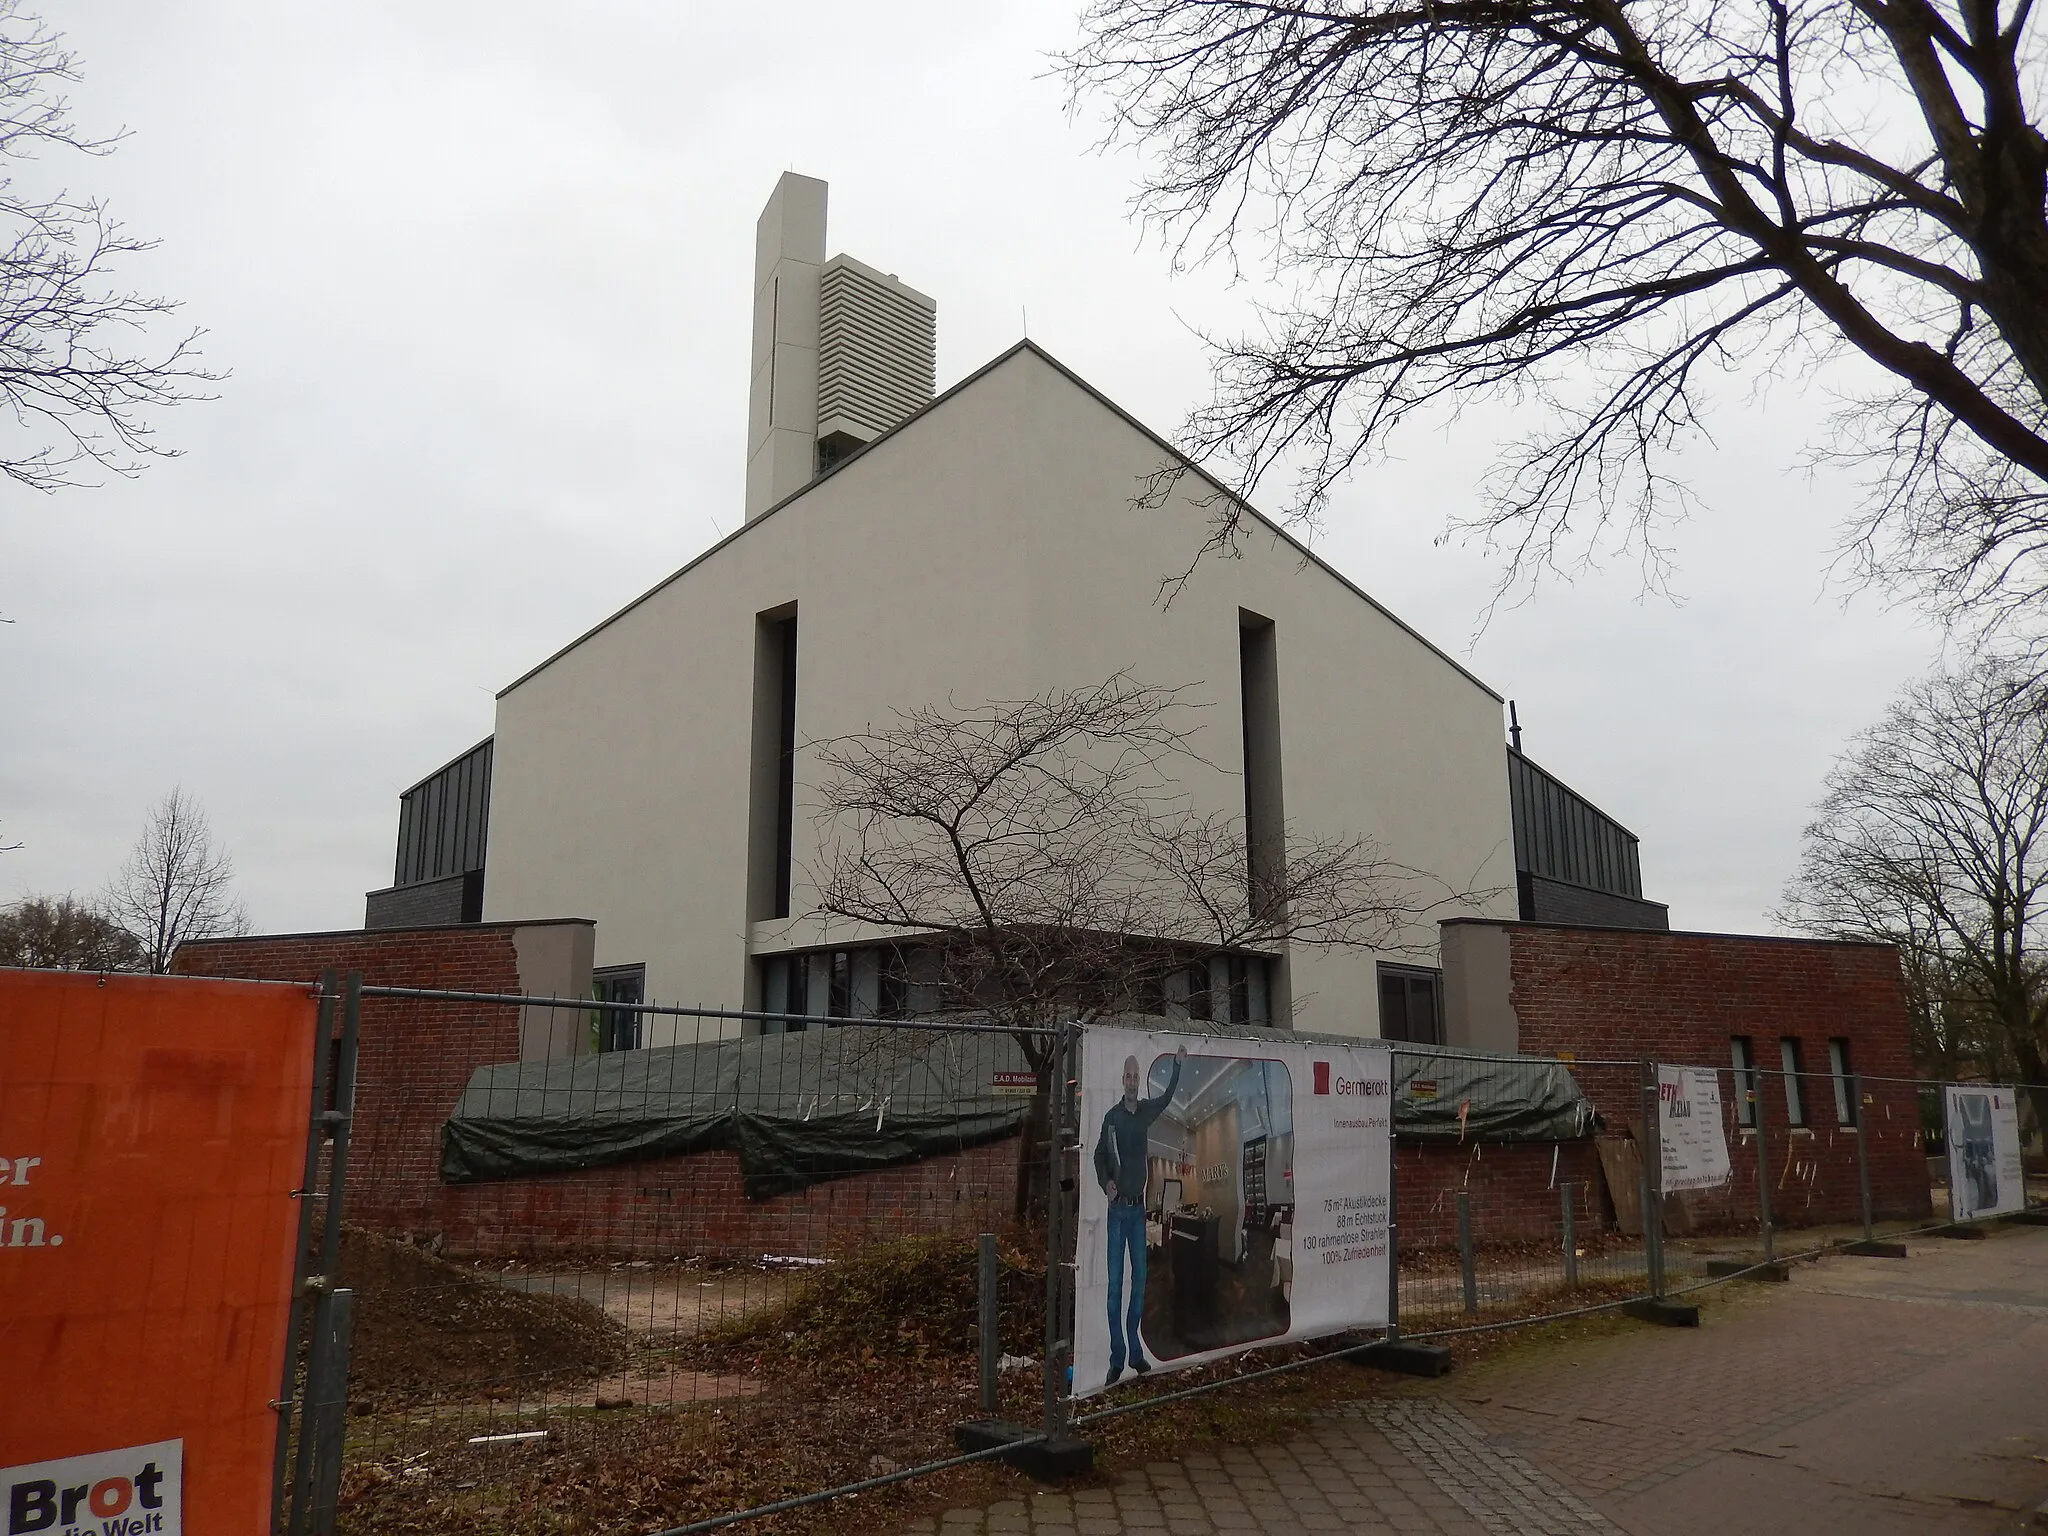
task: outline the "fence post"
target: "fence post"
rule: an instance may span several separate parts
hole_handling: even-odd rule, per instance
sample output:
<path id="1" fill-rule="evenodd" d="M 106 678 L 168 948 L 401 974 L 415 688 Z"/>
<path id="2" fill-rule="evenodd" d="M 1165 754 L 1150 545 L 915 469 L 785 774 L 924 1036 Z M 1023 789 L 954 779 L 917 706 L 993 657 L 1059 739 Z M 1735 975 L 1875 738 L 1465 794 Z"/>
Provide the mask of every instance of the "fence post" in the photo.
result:
<path id="1" fill-rule="evenodd" d="M 295 1472 L 289 1527 L 292 1536 L 333 1536 L 346 1428 L 347 1379 L 352 1329 L 352 1291 L 345 1289 L 322 1291 L 315 1304 L 307 1360 L 298 1460 Z"/>
<path id="2" fill-rule="evenodd" d="M 999 1275 L 995 1233 L 981 1233 L 978 1239 L 979 1313 L 979 1381 L 981 1410 L 987 1414 L 994 1414 L 998 1407 L 999 1367 L 999 1320 L 998 1291 Z"/>
<path id="3" fill-rule="evenodd" d="M 1862 1101 L 1859 1074 L 1850 1074 L 1847 1083 L 1854 1129 L 1856 1133 L 1857 1165 L 1862 1239 L 1867 1243 L 1874 1238 L 1872 1204 L 1867 1157 L 1864 1118 L 1861 1113 Z"/>
<path id="4" fill-rule="evenodd" d="M 1639 1148 L 1643 1209 L 1641 1218 L 1649 1293 L 1653 1300 L 1662 1299 L 1664 1291 L 1662 1240 L 1662 1170 L 1661 1113 L 1655 1064 L 1647 1059 L 1641 1062 L 1640 1098 L 1644 1141 Z"/>
<path id="5" fill-rule="evenodd" d="M 334 1108 L 322 1115 L 332 1140 L 329 1162 L 328 1193 L 321 1249 L 321 1271 L 331 1288 L 338 1265 L 355 1090 L 362 982 L 360 972 L 349 971 L 343 981 L 341 1045 L 335 1083 Z"/>
<path id="6" fill-rule="evenodd" d="M 1477 1312 L 1476 1275 L 1468 1191 L 1461 1189 L 1456 1194 L 1457 1241 L 1459 1247 L 1463 1309 L 1468 1316 Z"/>
<path id="7" fill-rule="evenodd" d="M 1388 1143 L 1387 1256 L 1388 1318 L 1384 1342 L 1390 1346 L 1399 1342 L 1399 1236 L 1397 1219 L 1398 1213 L 1398 1147 L 1393 1126 L 1393 1112 L 1390 1106 Z"/>
<path id="8" fill-rule="evenodd" d="M 310 1517 L 310 1536 L 334 1536 L 345 1439 L 347 1387 L 352 1329 L 352 1291 L 345 1288 L 327 1292 L 316 1307 L 312 1360 L 308 1375 L 308 1419 L 312 1427 L 311 1448 L 314 1464 Z"/>
<path id="9" fill-rule="evenodd" d="M 337 973 L 332 968 L 322 973 L 316 1006 L 315 1043 L 305 1151 L 299 1189 L 295 1193 L 299 1203 L 292 1276 L 293 1288 L 286 1329 L 285 1361 L 275 1410 L 278 1418 L 274 1450 L 270 1526 L 273 1536 L 282 1531 L 287 1509 L 286 1471 L 295 1418 L 295 1395 L 299 1342 L 307 1321 L 308 1301 L 304 1284 L 312 1234 L 313 1196 L 326 1129 L 322 1117 L 327 1091 L 326 1075 L 330 1055 L 338 982 Z"/>
<path id="10" fill-rule="evenodd" d="M 1578 1271 L 1575 1226 L 1575 1215 L 1571 1182 L 1567 1180 L 1561 1185 L 1562 1205 L 1561 1213 L 1562 1219 L 1563 1268 L 1565 1282 L 1568 1288 L 1575 1288 L 1578 1283 Z"/>
<path id="11" fill-rule="evenodd" d="M 1662 1157 L 1661 1110 L 1656 1065 L 1648 1059 L 1642 1061 L 1641 1095 L 1642 1129 L 1639 1151 L 1643 1235 L 1649 1295 L 1623 1303 L 1626 1315 L 1667 1326 L 1698 1326 L 1698 1307 L 1666 1300 L 1662 1239 Z"/>
<path id="12" fill-rule="evenodd" d="M 1062 1337 L 1061 1320 L 1063 1283 L 1065 1194 L 1061 1187 L 1064 1168 L 1064 1114 L 1068 1075 L 1069 1031 L 1064 1025 L 1059 1028 L 1054 1044 L 1047 1102 L 1048 1180 L 1046 1214 L 1046 1272 L 1044 1362 L 1042 1389 L 1042 1430 L 1048 1440 L 1065 1434 L 1066 1418 L 1062 1376 L 1062 1355 L 1072 1352 Z"/>
<path id="13" fill-rule="evenodd" d="M 342 1408 L 336 1408 L 331 1429 L 320 1416 L 323 1396 L 345 1405 L 348 1344 L 345 1331 L 340 1338 L 338 1358 L 334 1355 L 335 1299 L 356 1074 L 362 983 L 360 972 L 349 971 L 342 982 L 341 1031 L 333 1088 L 334 1109 L 317 1112 L 316 1121 L 329 1143 L 325 1207 L 317 1275 L 305 1283 L 317 1287 L 303 1404 L 299 1419 L 297 1464 L 294 1469 L 289 1526 L 290 1536 L 303 1536 L 309 1519 L 318 1520 L 323 1477 L 338 1490 Z M 324 1342 L 329 1351 L 327 1369 L 340 1371 L 340 1377 L 323 1382 L 316 1372 Z M 334 1435 L 332 1467 L 320 1463 L 322 1435 Z M 346 1330 L 352 1317 L 352 1300 L 341 1303 L 339 1327 Z M 332 1496 L 328 1497 L 327 1530 L 332 1530 Z"/>
<path id="14" fill-rule="evenodd" d="M 1774 1240 L 1766 1117 L 1765 1095 L 1753 1086 L 1754 1098 L 1754 1126 L 1758 1175 L 1759 1211 L 1763 1263 L 1768 1266 L 1774 1262 Z M 1759 1074 L 1751 1072 L 1751 1083 L 1755 1086 Z"/>
<path id="15" fill-rule="evenodd" d="M 1400 1329 L 1398 1142 L 1395 1112 L 1390 1100 L 1387 1131 L 1387 1323 L 1384 1338 L 1348 1352 L 1346 1357 L 1360 1366 L 1431 1378 L 1445 1375 L 1453 1366 L 1447 1346 L 1404 1341 Z M 1398 1085 L 1400 1077 L 1397 1067 L 1399 1052 L 1389 1047 L 1389 1084 Z"/>
<path id="16" fill-rule="evenodd" d="M 1868 1123 L 1862 1112 L 1863 1100 L 1860 1074 L 1850 1074 L 1848 1081 L 1854 1124 L 1861 1219 L 1863 1235 L 1860 1240 L 1844 1245 L 1844 1252 L 1860 1256 L 1898 1258 L 1907 1258 L 1907 1249 L 1902 1242 L 1877 1240 L 1874 1236 L 1873 1210 L 1867 1159 Z"/>

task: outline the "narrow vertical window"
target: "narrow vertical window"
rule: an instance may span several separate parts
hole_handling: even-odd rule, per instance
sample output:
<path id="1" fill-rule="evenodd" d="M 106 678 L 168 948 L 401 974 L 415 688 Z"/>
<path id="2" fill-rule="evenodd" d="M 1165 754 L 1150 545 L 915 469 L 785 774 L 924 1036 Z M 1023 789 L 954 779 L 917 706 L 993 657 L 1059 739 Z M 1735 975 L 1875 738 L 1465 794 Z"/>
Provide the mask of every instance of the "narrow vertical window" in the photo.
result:
<path id="1" fill-rule="evenodd" d="M 1252 956 L 1246 958 L 1247 988 L 1247 1022 L 1266 1027 L 1272 1023 L 1270 996 L 1269 960 L 1263 956 Z"/>
<path id="2" fill-rule="evenodd" d="M 853 957 L 849 951 L 831 951 L 829 958 L 829 1000 L 826 1012 L 832 1018 L 848 1018 L 854 1014 L 853 981 Z"/>
<path id="3" fill-rule="evenodd" d="M 1852 1071 L 1849 1052 L 1850 1043 L 1846 1038 L 1836 1037 L 1829 1040 L 1829 1064 L 1838 1123 L 1843 1126 L 1855 1126 L 1859 1124 L 1858 1107 L 1852 1085 Z"/>
<path id="4" fill-rule="evenodd" d="M 1276 900 L 1285 883 L 1285 832 L 1276 636 L 1273 621 L 1240 609 L 1240 664 L 1246 847 L 1250 896 L 1255 913 Z"/>
<path id="5" fill-rule="evenodd" d="M 786 917 L 790 914 L 794 813 L 794 780 L 796 741 L 797 622 L 793 614 L 779 625 L 782 632 L 776 792 L 775 917 Z"/>
<path id="6" fill-rule="evenodd" d="M 747 919 L 751 923 L 790 915 L 793 846 L 797 663 L 797 624 L 794 604 L 757 616 L 753 692 L 749 799 Z"/>
<path id="7" fill-rule="evenodd" d="M 877 982 L 878 997 L 877 1016 L 887 1019 L 901 1019 L 908 1015 L 908 982 L 904 951 L 899 946 L 891 945 L 882 948 L 877 958 L 878 971 Z"/>
<path id="8" fill-rule="evenodd" d="M 1745 1036 L 1732 1036 L 1730 1042 L 1734 1092 L 1737 1108 L 1738 1126 L 1751 1129 L 1757 1122 L 1757 1082 L 1752 1039 Z"/>
<path id="9" fill-rule="evenodd" d="M 1800 1056 L 1800 1043 L 1795 1037 L 1783 1037 L 1780 1041 L 1781 1068 L 1783 1075 L 1786 1107 L 1789 1124 L 1796 1127 L 1806 1125 L 1803 1100 L 1802 1071 Z"/>

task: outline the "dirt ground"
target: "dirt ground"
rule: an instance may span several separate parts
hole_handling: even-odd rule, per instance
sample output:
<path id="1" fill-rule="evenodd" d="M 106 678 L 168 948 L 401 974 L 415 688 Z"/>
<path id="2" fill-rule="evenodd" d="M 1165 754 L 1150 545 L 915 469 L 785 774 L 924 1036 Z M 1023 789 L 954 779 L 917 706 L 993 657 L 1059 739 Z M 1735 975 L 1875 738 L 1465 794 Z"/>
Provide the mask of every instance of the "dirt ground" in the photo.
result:
<path id="1" fill-rule="evenodd" d="M 340 1283 L 354 1289 L 356 1300 L 350 1371 L 350 1398 L 354 1412 L 371 1414 L 429 1402 L 500 1399 L 541 1390 L 558 1391 L 618 1371 L 628 1360 L 629 1331 L 599 1308 L 574 1296 L 509 1290 L 469 1268 L 441 1260 L 410 1244 L 349 1228 L 343 1234 Z"/>

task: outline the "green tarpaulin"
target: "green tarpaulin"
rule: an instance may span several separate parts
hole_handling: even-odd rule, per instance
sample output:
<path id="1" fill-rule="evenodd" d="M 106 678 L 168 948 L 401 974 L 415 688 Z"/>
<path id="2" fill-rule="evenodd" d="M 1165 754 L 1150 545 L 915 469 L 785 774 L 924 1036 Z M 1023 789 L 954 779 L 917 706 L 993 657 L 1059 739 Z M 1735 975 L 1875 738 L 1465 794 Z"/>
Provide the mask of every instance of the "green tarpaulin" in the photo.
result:
<path id="1" fill-rule="evenodd" d="M 1022 1050 L 1009 1034 L 910 1030 L 882 1025 L 847 1025 L 826 1029 L 478 1068 L 443 1128 L 441 1176 L 452 1184 L 504 1179 L 715 1149 L 736 1151 L 750 1199 L 1000 1140 L 1021 1130 L 1030 1107 L 1028 1068 Z M 1396 1130 L 1401 1139 L 1431 1142 L 1555 1141 L 1588 1136 L 1596 1122 L 1592 1108 L 1563 1064 L 1544 1058 L 1492 1058 L 1443 1047 L 1392 1046 Z M 1252 1041 L 1272 1037 L 1358 1047 L 1358 1039 L 1191 1024 L 1175 1031 Z"/>

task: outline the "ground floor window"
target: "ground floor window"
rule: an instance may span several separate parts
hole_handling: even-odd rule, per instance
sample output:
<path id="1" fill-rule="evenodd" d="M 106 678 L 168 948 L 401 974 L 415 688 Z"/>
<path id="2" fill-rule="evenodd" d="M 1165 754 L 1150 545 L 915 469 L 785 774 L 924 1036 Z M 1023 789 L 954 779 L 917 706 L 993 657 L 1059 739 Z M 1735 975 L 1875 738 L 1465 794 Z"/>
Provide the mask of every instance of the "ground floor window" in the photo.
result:
<path id="1" fill-rule="evenodd" d="M 599 1052 L 638 1049 L 641 1044 L 643 1015 L 636 1009 L 602 1006 L 593 1012 L 593 1046 Z M 637 1004 L 645 1002 L 645 965 L 624 965 L 599 968 L 593 971 L 593 997 L 601 1004 Z"/>
<path id="2" fill-rule="evenodd" d="M 1383 1039 L 1415 1044 L 1436 1045 L 1444 1043 L 1440 970 L 1381 963 L 1378 968 L 1380 1000 L 1380 1034 Z"/>
<path id="3" fill-rule="evenodd" d="M 917 984 L 918 954 L 897 945 L 880 945 L 761 957 L 757 962 L 761 982 L 760 1009 L 765 1014 L 801 1016 L 763 1020 L 763 1033 L 799 1030 L 836 1021 L 902 1018 L 937 1008 L 931 988 Z"/>
<path id="4" fill-rule="evenodd" d="M 975 980 L 975 967 L 967 961 L 949 971 L 942 953 L 931 944 L 901 943 L 765 956 L 757 959 L 760 1007 L 763 1033 L 775 1033 L 845 1021 L 901 1019 L 994 1004 Z M 1136 961 L 1128 970 L 1112 966 L 1115 994 L 1093 998 L 1090 1005 L 1106 1011 L 1147 1013 L 1173 1020 L 1262 1025 L 1272 1024 L 1272 959 L 1256 954 L 1221 954 L 1178 963 L 1170 955 L 1162 965 Z"/>
<path id="5" fill-rule="evenodd" d="M 1170 1021 L 1180 1020 L 1266 1026 L 1271 1025 L 1271 958 L 1252 954 L 1219 954 L 1195 961 L 1166 973 L 1156 1005 L 1144 1010 L 1160 1014 Z"/>

